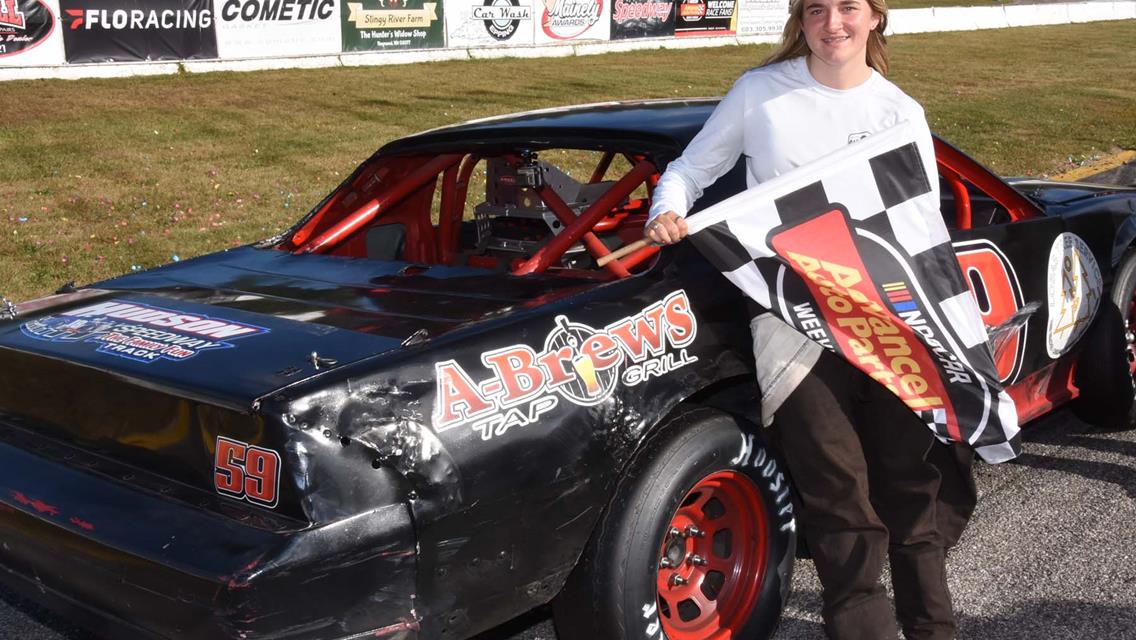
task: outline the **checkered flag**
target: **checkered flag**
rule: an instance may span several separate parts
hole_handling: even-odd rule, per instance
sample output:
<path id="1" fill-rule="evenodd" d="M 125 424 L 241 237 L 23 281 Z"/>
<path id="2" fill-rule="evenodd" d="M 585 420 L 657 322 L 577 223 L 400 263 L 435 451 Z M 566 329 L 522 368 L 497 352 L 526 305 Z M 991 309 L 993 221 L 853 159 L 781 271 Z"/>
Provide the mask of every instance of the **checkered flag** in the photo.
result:
<path id="1" fill-rule="evenodd" d="M 687 220 L 693 243 L 723 274 L 751 298 L 812 339 L 843 357 L 900 397 L 941 440 L 968 443 L 987 462 L 1009 461 L 1020 453 L 1016 409 L 1001 386 L 978 308 L 964 281 L 939 209 L 940 205 L 915 142 L 913 126 L 905 122 L 712 206 Z"/>

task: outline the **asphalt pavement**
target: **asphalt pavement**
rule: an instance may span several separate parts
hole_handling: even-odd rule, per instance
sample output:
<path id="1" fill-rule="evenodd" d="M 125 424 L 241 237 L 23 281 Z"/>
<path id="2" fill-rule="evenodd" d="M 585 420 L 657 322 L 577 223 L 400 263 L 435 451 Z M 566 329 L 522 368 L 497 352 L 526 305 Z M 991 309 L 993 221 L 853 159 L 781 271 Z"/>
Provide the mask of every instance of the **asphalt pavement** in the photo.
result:
<path id="1" fill-rule="evenodd" d="M 949 560 L 949 580 L 960 622 L 959 639 L 1051 640 L 1136 639 L 1136 432 L 1103 432 L 1079 422 L 1065 410 L 1027 426 L 1023 455 L 1016 462 L 994 465 L 979 464 L 976 469 L 980 498 L 973 520 Z M 0 640 L 95 640 L 92 636 L 44 610 L 7 592 L 0 591 Z M 793 583 L 793 593 L 775 640 L 818 640 L 824 637 L 820 623 L 819 584 L 811 561 L 799 561 Z M 479 640 L 558 640 L 546 611 L 538 611 L 482 636 Z"/>

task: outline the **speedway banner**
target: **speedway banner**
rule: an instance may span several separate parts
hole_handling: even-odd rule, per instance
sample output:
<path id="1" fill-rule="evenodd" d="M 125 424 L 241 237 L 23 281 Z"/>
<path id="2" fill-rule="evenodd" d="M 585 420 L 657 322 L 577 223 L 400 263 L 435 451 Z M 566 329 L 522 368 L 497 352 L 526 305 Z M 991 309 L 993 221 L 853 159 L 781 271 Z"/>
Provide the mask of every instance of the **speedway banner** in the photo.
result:
<path id="1" fill-rule="evenodd" d="M 1021 453 L 1015 405 L 1002 388 L 977 305 L 965 284 L 911 127 L 907 122 L 854 143 L 828 156 L 759 185 L 707 209 L 688 219 L 691 240 L 710 261 L 748 296 L 821 345 L 837 353 L 893 392 L 921 417 L 941 440 L 968 443 L 987 462 L 1002 462 Z"/>

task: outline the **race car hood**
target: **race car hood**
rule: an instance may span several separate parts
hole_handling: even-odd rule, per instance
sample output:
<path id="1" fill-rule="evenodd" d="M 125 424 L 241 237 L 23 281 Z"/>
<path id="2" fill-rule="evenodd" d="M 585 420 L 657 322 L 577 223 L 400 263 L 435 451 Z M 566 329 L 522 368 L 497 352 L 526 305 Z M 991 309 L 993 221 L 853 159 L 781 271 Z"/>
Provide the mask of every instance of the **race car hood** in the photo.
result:
<path id="1" fill-rule="evenodd" d="M 1017 178 L 1006 181 L 1019 192 L 1045 205 L 1067 205 L 1088 198 L 1092 198 L 1116 194 L 1136 195 L 1136 188 L 1111 185 Z"/>
<path id="2" fill-rule="evenodd" d="M 247 411 L 260 397 L 331 368 L 398 350 L 402 345 L 422 343 L 462 326 L 569 295 L 586 284 L 564 278 L 517 278 L 480 269 L 434 267 L 323 256 L 294 256 L 274 250 L 249 247 L 109 280 L 75 293 L 19 306 L 16 320 L 0 323 L 0 348 L 43 356 L 125 376 L 145 385 Z"/>

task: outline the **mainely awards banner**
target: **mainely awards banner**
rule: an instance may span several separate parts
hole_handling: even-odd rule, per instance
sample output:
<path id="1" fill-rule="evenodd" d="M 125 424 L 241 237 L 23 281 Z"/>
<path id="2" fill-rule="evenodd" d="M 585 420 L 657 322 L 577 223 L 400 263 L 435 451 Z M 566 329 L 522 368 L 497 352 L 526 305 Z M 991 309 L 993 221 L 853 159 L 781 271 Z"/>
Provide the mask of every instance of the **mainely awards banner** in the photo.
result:
<path id="1" fill-rule="evenodd" d="M 532 44 L 534 40 L 534 1 L 539 5 L 541 0 L 447 0 L 445 6 L 448 47 L 471 47 L 516 44 Z"/>
<path id="2" fill-rule="evenodd" d="M 250 58 L 307 55 L 336 54 L 341 51 L 340 20 L 340 0 L 214 0 L 213 5 L 216 22 L 217 48 L 221 58 Z"/>
<path id="3" fill-rule="evenodd" d="M 45 64 L 63 64 L 62 48 L 59 38 L 58 21 L 50 5 L 42 0 L 0 0 L 0 66 L 15 66 Z"/>
<path id="4" fill-rule="evenodd" d="M 217 58 L 217 49 L 212 0 L 61 0 L 61 17 L 67 63 Z"/>
<path id="5" fill-rule="evenodd" d="M 444 46 L 443 5 L 442 1 L 410 0 L 345 0 L 341 7 L 343 51 L 370 51 L 408 49 L 439 48 Z"/>
<path id="6" fill-rule="evenodd" d="M 609 15 L 609 0 L 539 0 L 537 7 L 540 13 L 535 30 L 535 43 L 545 44 L 579 40 L 609 40 L 611 25 Z"/>

